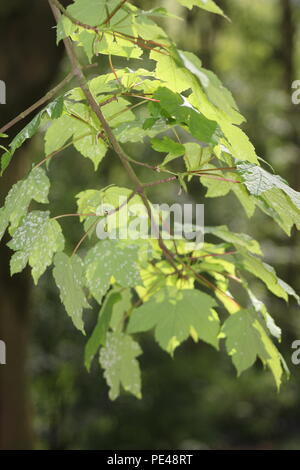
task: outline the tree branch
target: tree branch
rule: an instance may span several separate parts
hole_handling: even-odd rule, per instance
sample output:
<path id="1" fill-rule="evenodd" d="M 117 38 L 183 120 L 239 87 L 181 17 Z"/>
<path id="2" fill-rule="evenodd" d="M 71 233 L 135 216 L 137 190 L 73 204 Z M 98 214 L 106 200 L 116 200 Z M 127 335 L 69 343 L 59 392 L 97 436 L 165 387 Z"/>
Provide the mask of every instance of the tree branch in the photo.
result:
<path id="1" fill-rule="evenodd" d="M 73 44 L 69 38 L 65 38 L 63 41 L 65 46 L 66 51 L 71 64 L 73 73 L 77 78 L 80 86 L 85 96 L 88 103 L 98 118 L 108 138 L 113 149 L 118 156 L 129 177 L 135 186 L 135 190 L 140 196 L 148 212 L 149 219 L 152 220 L 152 215 L 151 206 L 144 191 L 143 186 L 129 162 L 126 154 L 115 137 L 98 104 L 94 98 L 88 86 L 86 79 L 76 55 Z M 161 236 L 160 230 L 158 228 L 158 237 L 159 245 L 165 256 L 173 267 L 178 271 L 178 269 L 174 260 L 174 255 L 166 246 Z M 48 0 L 54 16 L 58 23 L 62 15 L 56 5 L 56 0 Z"/>
<path id="2" fill-rule="evenodd" d="M 68 83 L 69 83 L 74 76 L 74 72 L 71 72 L 60 83 L 31 106 L 21 113 L 15 118 L 8 123 L 0 129 L 0 133 L 4 133 L 5 132 L 10 128 L 12 127 L 20 121 L 25 118 L 34 111 L 55 96 L 57 92 L 61 89 Z"/>
<path id="3" fill-rule="evenodd" d="M 24 119 L 34 111 L 41 106 L 54 97 L 58 92 L 60 90 L 68 83 L 74 78 L 74 73 L 70 72 L 60 83 L 47 93 L 35 103 L 17 116 L 17 117 L 12 120 L 0 129 L 0 133 L 5 133 L 8 129 L 12 127 L 20 121 Z M 96 64 L 92 64 L 85 67 L 86 68 L 96 67 Z"/>

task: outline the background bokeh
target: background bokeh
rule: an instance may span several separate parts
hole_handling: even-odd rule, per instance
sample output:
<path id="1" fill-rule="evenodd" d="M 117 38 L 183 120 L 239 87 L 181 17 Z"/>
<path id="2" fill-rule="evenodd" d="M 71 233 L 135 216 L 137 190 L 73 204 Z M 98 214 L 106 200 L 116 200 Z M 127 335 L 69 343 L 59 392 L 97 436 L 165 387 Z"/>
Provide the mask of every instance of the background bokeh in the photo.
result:
<path id="1" fill-rule="evenodd" d="M 4 240 L 1 246 L 0 294 L 0 338 L 7 342 L 8 364 L 0 367 L 0 449 L 300 449 L 300 367 L 291 363 L 291 342 L 300 337 L 300 309 L 293 301 L 288 305 L 267 293 L 261 283 L 254 282 L 252 287 L 265 303 L 284 333 L 280 348 L 292 373 L 291 378 L 277 394 L 271 375 L 258 364 L 239 378 L 223 349 L 219 354 L 209 346 L 188 341 L 176 351 L 174 360 L 158 348 L 149 334 L 142 337 L 143 400 L 138 400 L 124 393 L 115 403 L 108 400 L 107 387 L 97 364 L 87 373 L 83 365 L 84 337 L 74 329 L 61 304 L 50 271 L 43 276 L 38 287 L 34 289 L 28 272 L 9 279 L 8 254 Z M 189 50 L 199 55 L 205 67 L 212 69 L 233 93 L 247 121 L 244 127 L 258 151 L 296 190 L 300 190 L 300 105 L 296 106 L 291 103 L 291 83 L 300 77 L 300 0 L 222 0 L 218 1 L 232 21 L 196 9 L 188 11 L 172 0 L 144 0 L 143 9 L 163 4 L 184 20 L 164 21 L 169 33 L 182 49 Z M 46 0 L 12 0 L 0 3 L 0 78 L 7 82 L 7 106 L 0 105 L 0 127 L 40 97 L 66 74 L 69 66 L 61 48 L 56 48 L 53 22 Z M 247 232 L 261 242 L 267 262 L 275 266 L 280 276 L 300 292 L 300 263 L 299 236 L 295 232 L 290 239 L 267 217 L 258 212 L 248 221 L 242 208 L 234 197 L 206 200 L 206 225 L 228 224 L 233 230 Z M 103 187 L 113 182 L 121 186 L 130 184 L 113 154 L 107 155 L 96 174 L 91 163 L 70 149 L 51 163 L 51 210 L 55 215 L 75 211 L 74 196 L 83 189 Z M 43 142 L 41 134 L 17 154 L 11 168 L 0 182 L 1 202 L 12 183 L 24 175 L 33 162 L 43 157 Z M 74 246 L 82 235 L 79 222 L 70 218 L 62 222 L 69 246 Z M 178 196 L 177 184 L 156 188 L 151 195 L 155 202 L 171 201 Z M 151 158 L 151 150 L 139 145 L 127 149 L 138 158 Z M 202 202 L 205 191 L 198 185 L 193 185 L 192 196 L 198 202 Z M 88 329 L 92 327 L 97 311 L 86 314 Z M 98 65 L 100 73 L 108 67 L 102 58 Z M 9 131 L 13 135 L 21 126 L 17 126 Z M 147 172 L 141 170 L 141 177 L 148 178 Z"/>

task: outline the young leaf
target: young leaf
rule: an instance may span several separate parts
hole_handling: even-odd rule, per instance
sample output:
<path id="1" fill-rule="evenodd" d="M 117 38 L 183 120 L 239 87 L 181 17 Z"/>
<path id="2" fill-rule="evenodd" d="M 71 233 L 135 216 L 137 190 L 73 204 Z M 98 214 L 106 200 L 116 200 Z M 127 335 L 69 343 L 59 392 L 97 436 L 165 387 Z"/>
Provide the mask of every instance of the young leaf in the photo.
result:
<path id="1" fill-rule="evenodd" d="M 61 301 L 63 303 L 68 314 L 71 318 L 76 328 L 84 333 L 84 326 L 82 316 L 83 308 L 89 308 L 89 305 L 87 301 L 83 290 L 84 278 L 83 264 L 80 258 L 76 254 L 70 258 L 63 252 L 57 253 L 54 259 L 54 265 L 53 274 L 57 287 L 59 288 Z"/>
<path id="2" fill-rule="evenodd" d="M 40 277 L 43 274 L 47 267 L 51 265 L 54 253 L 64 250 L 64 238 L 60 226 L 57 221 L 49 218 L 49 212 L 33 211 L 26 216 L 19 227 L 14 233 L 12 240 L 7 244 L 9 248 L 17 252 L 11 257 L 11 275 L 22 271 L 28 262 L 32 269 L 32 275 L 36 285 Z"/>
<path id="3" fill-rule="evenodd" d="M 113 332 L 107 334 L 106 345 L 100 350 L 100 364 L 103 368 L 105 370 L 104 375 L 110 388 L 109 396 L 111 400 L 115 400 L 119 396 L 121 385 L 124 389 L 138 398 L 141 398 L 141 375 L 139 365 L 136 358 L 142 354 L 142 351 L 138 343 L 133 340 L 132 337 L 121 332 Z"/>
<path id="4" fill-rule="evenodd" d="M 173 355 L 175 349 L 193 333 L 193 338 L 198 338 L 218 348 L 219 319 L 216 313 L 212 308 L 217 305 L 214 299 L 201 291 L 193 290 L 185 290 L 177 291 L 177 289 L 169 287 L 161 290 L 147 302 L 133 312 L 130 318 L 127 332 L 132 333 L 143 332 L 155 328 L 155 338 L 162 348 Z"/>

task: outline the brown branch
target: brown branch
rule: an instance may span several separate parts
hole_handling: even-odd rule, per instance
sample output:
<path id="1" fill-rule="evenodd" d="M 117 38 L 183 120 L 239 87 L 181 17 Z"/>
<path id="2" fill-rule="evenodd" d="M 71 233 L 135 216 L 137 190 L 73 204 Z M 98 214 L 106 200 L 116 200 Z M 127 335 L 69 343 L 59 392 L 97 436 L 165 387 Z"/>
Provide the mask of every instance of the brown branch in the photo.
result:
<path id="1" fill-rule="evenodd" d="M 143 184 L 143 187 L 146 188 L 155 186 L 161 184 L 171 182 L 175 180 L 177 180 L 178 177 L 177 176 L 173 176 L 168 178 Z"/>
<path id="2" fill-rule="evenodd" d="M 235 166 L 231 167 L 223 167 L 217 168 L 201 169 L 189 171 L 188 173 L 197 173 L 201 171 L 202 172 L 220 171 L 232 171 L 237 169 L 237 167 Z"/>
<path id="3" fill-rule="evenodd" d="M 203 174 L 199 172 L 193 175 L 197 175 L 201 177 L 205 177 L 213 179 L 227 182 L 236 183 L 241 183 L 241 181 L 229 179 L 228 178 L 224 178 L 220 176 L 216 176 L 215 174 L 207 173 Z"/>
<path id="4" fill-rule="evenodd" d="M 55 5 L 57 9 L 61 11 L 72 23 L 77 25 L 85 29 L 91 30 L 97 33 L 101 32 L 100 31 L 98 27 L 89 25 L 78 20 L 70 14 L 62 4 L 57 0 L 53 0 L 53 4 Z"/>
<path id="5" fill-rule="evenodd" d="M 0 129 L 0 133 L 3 133 L 25 118 L 34 111 L 48 101 L 62 88 L 74 77 L 74 73 L 72 72 L 67 75 L 63 81 L 62 81 L 55 87 L 31 106 L 27 109 L 21 113 L 15 118 L 8 123 Z"/>
<path id="6" fill-rule="evenodd" d="M 127 0 L 122 0 L 119 5 L 118 4 L 112 12 L 111 12 L 107 18 L 101 25 L 109 23 L 110 21 L 121 8 L 123 7 Z"/>

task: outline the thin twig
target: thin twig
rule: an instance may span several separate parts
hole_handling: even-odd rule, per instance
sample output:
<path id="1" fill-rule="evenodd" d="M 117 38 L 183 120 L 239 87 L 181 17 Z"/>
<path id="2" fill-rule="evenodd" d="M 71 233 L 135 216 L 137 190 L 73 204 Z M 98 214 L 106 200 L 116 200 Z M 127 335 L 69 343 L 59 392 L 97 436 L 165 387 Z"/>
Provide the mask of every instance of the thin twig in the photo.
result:
<path id="1" fill-rule="evenodd" d="M 75 139 L 74 139 L 69 143 L 63 146 L 57 150 L 53 152 L 47 156 L 41 161 L 32 168 L 35 169 L 41 166 L 50 159 L 57 155 L 58 154 L 62 151 L 66 149 L 72 145 L 73 143 L 82 139 L 85 137 L 92 135 L 93 134 L 87 133 Z"/>
<path id="2" fill-rule="evenodd" d="M 162 179 L 160 180 L 147 183 L 144 183 L 143 186 L 145 188 L 151 187 L 165 183 L 171 182 L 175 180 L 177 180 L 177 176 L 173 176 L 165 179 Z"/>
<path id="3" fill-rule="evenodd" d="M 199 173 L 195 174 L 198 175 L 202 177 L 205 177 L 213 179 L 227 182 L 236 183 L 241 183 L 241 181 L 229 179 L 214 175 L 215 174 L 206 173 L 204 174 Z"/>
<path id="4" fill-rule="evenodd" d="M 67 75 L 63 81 L 62 81 L 55 87 L 31 106 L 21 113 L 15 118 L 8 123 L 0 129 L 0 133 L 3 133 L 25 118 L 34 111 L 41 106 L 51 99 L 54 95 L 68 83 L 69 83 L 74 76 L 74 75 L 73 71 Z"/>
<path id="5" fill-rule="evenodd" d="M 217 168 L 201 169 L 189 171 L 188 173 L 198 173 L 199 171 L 203 172 L 220 171 L 232 171 L 237 169 L 236 166 L 232 166 L 234 167 L 223 167 Z"/>
<path id="6" fill-rule="evenodd" d="M 112 12 L 111 12 L 107 18 L 101 25 L 109 23 L 110 21 L 115 15 L 123 6 L 126 2 L 128 0 L 122 0 L 119 5 L 118 4 Z"/>
<path id="7" fill-rule="evenodd" d="M 63 218 L 72 217 L 88 217 L 97 216 L 97 214 L 93 213 L 88 213 L 84 214 L 80 213 L 74 213 L 72 214 L 64 214 L 54 217 L 53 216 L 53 220 L 58 220 Z"/>

